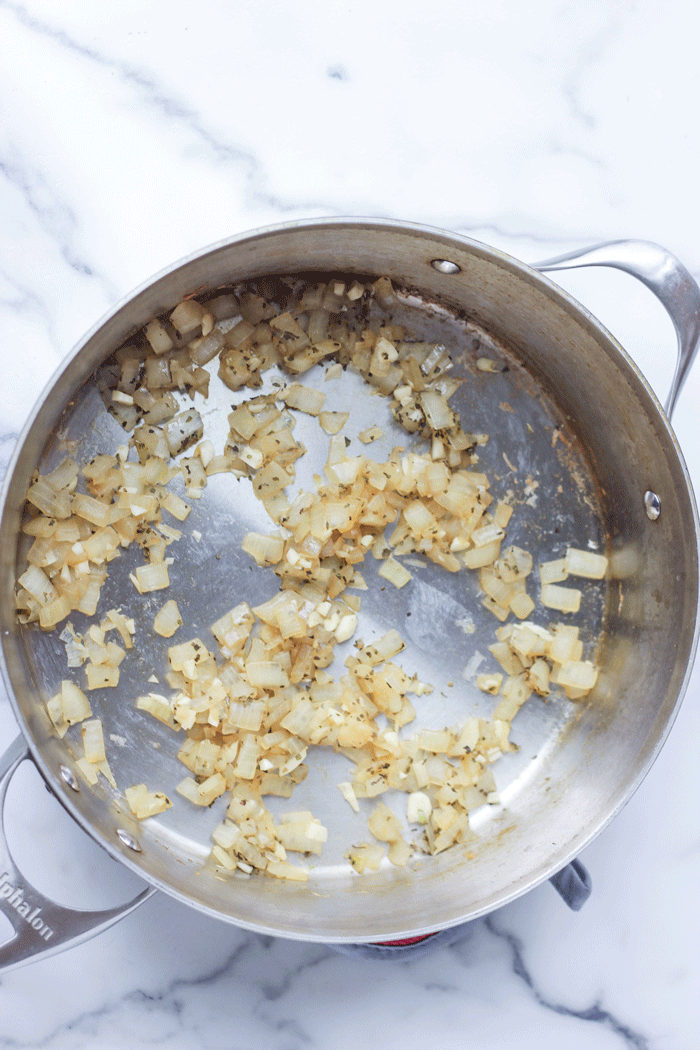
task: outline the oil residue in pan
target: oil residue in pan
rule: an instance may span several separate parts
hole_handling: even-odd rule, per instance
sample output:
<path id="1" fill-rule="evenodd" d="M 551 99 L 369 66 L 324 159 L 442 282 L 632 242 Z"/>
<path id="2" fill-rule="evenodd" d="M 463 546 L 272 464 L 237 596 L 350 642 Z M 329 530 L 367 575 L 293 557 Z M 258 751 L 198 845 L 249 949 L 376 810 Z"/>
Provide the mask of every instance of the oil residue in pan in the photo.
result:
<path id="1" fill-rule="evenodd" d="M 109 760 L 120 788 L 139 782 L 172 795 L 175 807 L 156 818 L 159 838 L 184 858 L 204 858 L 210 851 L 210 831 L 223 816 L 225 801 L 219 798 L 210 811 L 197 810 L 172 792 L 186 771 L 175 756 L 182 738 L 135 708 L 135 697 L 151 691 L 167 694 L 167 642 L 152 632 L 153 617 L 167 598 L 175 598 L 186 623 L 174 641 L 200 636 L 207 642 L 211 623 L 238 602 L 260 603 L 275 594 L 279 582 L 271 569 L 258 568 L 240 548 L 247 531 L 270 532 L 272 523 L 246 480 L 223 474 L 212 476 L 182 527 L 183 535 L 173 549 L 170 591 L 138 596 L 128 575 L 143 558 L 132 546 L 112 565 L 100 599 L 100 609 L 117 608 L 137 621 L 137 643 L 122 665 L 119 687 L 90 693 L 94 714 L 103 720 Z M 412 293 L 398 294 L 388 314 L 376 308 L 383 319 L 405 326 L 413 338 L 447 345 L 453 360 L 452 376 L 463 380 L 450 402 L 468 431 L 490 435 L 480 448 L 478 468 L 489 476 L 493 496 L 510 502 L 514 510 L 504 541 L 530 551 L 535 567 L 527 588 L 537 603 L 539 588 L 537 564 L 564 556 L 567 546 L 604 552 L 606 542 L 593 474 L 556 404 L 513 354 L 467 320 Z M 499 623 L 482 605 L 477 572 L 448 573 L 421 556 L 405 557 L 413 579 L 399 591 L 377 575 L 378 565 L 370 555 L 361 566 L 366 582 L 357 636 L 367 643 L 396 627 L 407 645 L 397 662 L 435 689 L 416 701 L 417 718 L 405 731 L 452 726 L 473 715 L 491 719 L 495 699 L 476 688 L 476 674 L 499 669 L 488 650 Z M 538 774 L 577 710 L 576 704 L 553 694 L 546 701 L 534 695 L 517 716 L 510 736 L 520 749 L 500 758 L 493 768 L 501 803 L 472 813 L 472 827 L 487 835 L 489 822 Z M 367 840 L 366 813 L 353 814 L 335 786 L 348 778 L 349 761 L 325 748 L 315 750 L 308 779 L 298 786 L 290 803 L 270 798 L 269 807 L 275 816 L 287 809 L 309 809 L 329 830 L 329 839 L 313 869 L 319 877 L 348 870 L 343 856 L 350 843 Z M 325 411 L 351 411 L 343 432 L 349 440 L 348 454 L 385 459 L 395 446 L 424 451 L 422 439 L 406 433 L 391 416 L 387 401 L 349 369 L 327 380 L 326 367 L 318 364 L 300 378 L 326 395 Z M 90 382 L 61 420 L 60 435 L 47 449 L 39 470 L 48 471 L 68 452 L 80 462 L 124 443 L 126 438 Z M 50 696 L 65 673 L 65 650 L 56 632 L 45 634 L 26 631 L 26 647 L 40 696 Z M 328 442 L 315 419 L 299 413 L 295 435 L 308 451 L 296 464 L 295 490 L 313 488 L 313 475 L 322 473 Z M 207 402 L 196 401 L 215 449 L 225 445 L 230 407 L 251 397 L 251 390 L 233 392 L 213 380 Z M 583 592 L 581 611 L 571 621 L 580 626 L 585 657 L 592 657 L 604 632 L 605 589 L 602 584 L 577 581 Z M 255 394 L 268 392 L 288 378 L 273 367 Z M 330 673 L 339 678 L 353 641 L 339 646 Z M 369 447 L 358 442 L 358 433 L 375 424 L 384 434 Z M 530 619 L 544 625 L 560 617 L 538 604 Z M 484 371 L 476 365 L 480 357 L 495 362 L 496 371 Z M 86 617 L 70 616 L 79 632 L 87 627 Z M 402 815 L 406 804 L 399 798 L 394 810 Z"/>

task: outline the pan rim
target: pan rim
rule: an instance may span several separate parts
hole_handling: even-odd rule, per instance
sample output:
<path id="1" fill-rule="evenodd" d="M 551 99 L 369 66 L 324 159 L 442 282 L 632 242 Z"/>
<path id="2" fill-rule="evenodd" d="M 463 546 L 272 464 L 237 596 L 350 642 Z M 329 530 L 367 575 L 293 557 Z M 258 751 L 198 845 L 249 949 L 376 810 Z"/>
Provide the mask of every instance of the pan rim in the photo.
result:
<path id="1" fill-rule="evenodd" d="M 60 364 L 42 391 L 21 431 L 9 463 L 0 498 L 0 522 L 4 523 L 9 493 L 19 458 L 50 394 L 85 347 L 134 300 L 176 272 L 219 251 L 293 230 L 324 227 L 328 232 L 350 228 L 417 234 L 448 245 L 458 244 L 528 281 L 534 281 L 581 323 L 583 319 L 598 338 L 603 340 L 625 368 L 655 413 L 655 422 L 664 432 L 684 480 L 695 534 L 694 586 L 696 599 L 692 640 L 682 682 L 672 709 L 632 787 L 626 789 L 624 797 L 592 834 L 565 855 L 558 856 L 556 865 L 530 879 L 527 884 L 467 917 L 476 918 L 528 892 L 577 855 L 611 822 L 633 795 L 649 771 L 670 733 L 688 684 L 698 643 L 698 585 L 697 574 L 699 525 L 697 508 L 686 464 L 674 432 L 659 401 L 638 367 L 618 341 L 584 306 L 547 276 L 500 250 L 463 235 L 419 224 L 377 218 L 342 217 L 333 219 L 317 218 L 267 226 L 223 239 L 184 257 L 145 281 L 111 308 L 82 338 Z M 147 881 L 190 906 L 241 927 L 298 939 L 343 943 L 362 941 L 361 937 L 330 937 L 307 932 L 298 935 L 244 922 L 194 901 L 156 877 L 150 875 L 115 843 L 106 839 L 72 803 L 70 795 L 62 789 L 45 761 L 21 713 L 6 657 L 6 639 L 3 631 L 1 668 L 11 705 L 34 762 L 48 786 L 82 828 L 109 853 Z M 456 917 L 429 927 L 421 928 L 421 932 L 434 932 L 465 920 Z M 373 934 L 366 941 L 398 936 L 395 929 Z M 415 935 L 415 929 L 404 934 Z"/>

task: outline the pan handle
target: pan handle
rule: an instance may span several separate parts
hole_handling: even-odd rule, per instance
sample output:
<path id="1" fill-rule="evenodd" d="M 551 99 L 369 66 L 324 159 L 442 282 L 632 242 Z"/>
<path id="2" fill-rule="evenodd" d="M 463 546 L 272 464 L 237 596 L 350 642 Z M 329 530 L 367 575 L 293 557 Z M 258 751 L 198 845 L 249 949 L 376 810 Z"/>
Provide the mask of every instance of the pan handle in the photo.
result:
<path id="1" fill-rule="evenodd" d="M 641 240 L 618 240 L 603 243 L 533 264 L 534 268 L 542 272 L 589 266 L 609 266 L 623 270 L 641 281 L 654 293 L 669 314 L 678 338 L 678 352 L 675 372 L 665 406 L 666 415 L 671 419 L 677 399 L 697 352 L 700 338 L 700 289 L 694 278 L 675 256 L 655 243 Z"/>
<path id="2" fill-rule="evenodd" d="M 30 962 L 40 956 L 47 957 L 79 943 L 105 930 L 135 909 L 156 891 L 149 886 L 130 902 L 112 909 L 84 912 L 62 906 L 43 895 L 24 878 L 12 858 L 4 831 L 3 818 L 6 795 L 11 778 L 21 762 L 30 757 L 26 743 L 20 735 L 0 759 L 0 908 L 9 919 L 15 931 L 14 937 L 0 946 L 0 973 Z"/>

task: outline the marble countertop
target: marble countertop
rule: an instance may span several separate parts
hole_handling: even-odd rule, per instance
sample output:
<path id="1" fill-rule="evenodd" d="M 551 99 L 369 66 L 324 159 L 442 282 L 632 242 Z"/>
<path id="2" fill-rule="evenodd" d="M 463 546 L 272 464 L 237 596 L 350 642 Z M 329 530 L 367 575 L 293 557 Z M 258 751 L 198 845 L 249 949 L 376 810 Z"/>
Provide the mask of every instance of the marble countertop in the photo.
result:
<path id="1" fill-rule="evenodd" d="M 118 299 L 172 261 L 230 234 L 277 222 L 317 216 L 358 215 L 406 219 L 469 235 L 530 262 L 605 239 L 637 237 L 662 243 L 700 277 L 697 213 L 700 150 L 693 105 L 699 91 L 696 46 L 700 16 L 690 0 L 578 3 L 573 0 L 471 4 L 449 0 L 433 8 L 413 0 L 369 4 L 314 0 L 228 3 L 222 0 L 99 3 L 0 0 L 0 347 L 3 381 L 0 403 L 0 473 L 4 470 L 38 392 L 83 333 Z M 571 913 L 547 884 L 472 925 L 460 942 L 400 966 L 345 958 L 326 946 L 258 936 L 207 918 L 160 894 L 98 939 L 0 977 L 0 1050 L 265 1048 L 349 1050 L 368 1038 L 389 1050 L 411 1047 L 600 1050 L 695 1050 L 700 1032 L 698 932 L 700 667 L 696 667 L 684 704 L 661 755 L 627 807 L 581 855 L 593 878 L 594 894 L 579 914 Z M 64 903 L 98 905 L 96 883 L 125 898 L 136 883 L 71 823 L 28 766 L 11 788 L 5 819 L 18 857 Z M 663 400 L 670 381 L 675 343 L 671 324 L 658 303 L 629 277 L 612 271 L 581 271 L 556 277 L 620 339 Z M 679 402 L 673 424 L 696 488 L 700 480 L 700 368 L 695 369 Z M 5 694 L 0 695 L 0 748 L 17 734 Z"/>

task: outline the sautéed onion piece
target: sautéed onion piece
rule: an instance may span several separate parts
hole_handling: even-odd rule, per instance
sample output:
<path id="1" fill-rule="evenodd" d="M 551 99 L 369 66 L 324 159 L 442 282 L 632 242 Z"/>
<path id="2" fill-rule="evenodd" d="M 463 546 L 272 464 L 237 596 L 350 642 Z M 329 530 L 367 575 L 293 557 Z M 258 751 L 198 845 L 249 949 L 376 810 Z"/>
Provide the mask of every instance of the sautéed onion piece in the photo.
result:
<path id="1" fill-rule="evenodd" d="M 236 604 L 210 626 L 215 645 L 194 637 L 168 647 L 170 696 L 151 692 L 134 700 L 137 707 L 185 737 L 177 755 L 188 773 L 174 789 L 192 804 L 204 808 L 226 795 L 226 817 L 213 829 L 211 861 L 220 869 L 304 881 L 309 869 L 288 860 L 288 854 L 319 855 L 329 832 L 310 811 L 288 812 L 276 823 L 263 798 L 289 798 L 308 774 L 314 748 L 328 746 L 354 763 L 353 777 L 337 786 L 354 811 L 373 799 L 367 827 L 377 842 L 354 845 L 345 854 L 355 871 L 376 870 L 384 859 L 403 867 L 417 850 L 433 855 L 470 838 L 469 813 L 500 801 L 490 764 L 509 750 L 511 721 L 533 693 L 545 698 L 555 686 L 575 701 L 594 688 L 598 671 L 584 656 L 578 628 L 561 622 L 544 627 L 529 619 L 537 606 L 527 587 L 534 559 L 518 546 L 502 547 L 513 507 L 492 497 L 488 477 L 474 468 L 487 435 L 467 432 L 448 401 L 458 388 L 446 346 L 416 341 L 402 325 L 367 323 L 368 305 L 390 306 L 394 292 L 387 277 L 370 284 L 333 280 L 326 284 L 290 283 L 283 304 L 249 287 L 201 303 L 189 298 L 147 324 L 141 337 L 117 351 L 97 380 L 106 408 L 130 436 L 127 443 L 80 465 L 68 456 L 51 473 L 31 479 L 23 531 L 33 540 L 16 587 L 18 620 L 50 630 L 76 612 L 95 618 L 103 582 L 120 551 L 136 543 L 145 559 L 130 577 L 139 595 L 169 588 L 170 547 L 183 535 L 173 521 L 183 523 L 213 474 L 225 472 L 251 485 L 276 531 L 247 534 L 241 546 L 251 559 L 278 575 L 278 591 L 261 605 Z M 490 653 L 501 670 L 478 675 L 477 686 L 497 699 L 491 720 L 469 716 L 461 725 L 409 734 L 416 704 L 433 689 L 395 661 L 405 644 L 395 628 L 367 646 L 357 638 L 339 680 L 326 671 L 338 645 L 354 640 L 361 617 L 361 597 L 345 591 L 368 589 L 358 567 L 371 555 L 386 583 L 402 589 L 412 578 L 401 557 L 418 554 L 449 572 L 478 571 L 484 605 L 500 623 Z M 349 456 L 342 431 L 352 413 L 324 411 L 325 394 L 303 384 L 303 374 L 318 363 L 327 366 L 327 380 L 350 368 L 386 399 L 398 425 L 424 441 L 421 453 L 395 448 L 382 463 L 365 455 Z M 62 633 L 69 668 L 84 668 L 86 690 L 117 686 L 120 664 L 134 644 L 135 622 L 113 608 L 81 636 L 68 621 Z M 87 694 L 68 679 L 45 706 L 59 736 L 80 722 L 84 753 L 76 764 L 90 784 L 102 773 L 114 787 L 100 720 L 93 717 Z M 563 557 L 539 565 L 541 604 L 566 614 L 579 610 L 581 591 L 560 585 L 570 575 L 599 581 L 608 571 L 605 556 L 570 548 Z M 291 380 L 268 394 L 254 394 L 232 408 L 223 449 L 206 437 L 204 418 L 190 402 L 207 395 L 213 369 L 231 391 L 260 390 L 265 370 L 277 365 Z M 304 446 L 293 437 L 297 412 L 316 418 L 329 440 L 323 477 L 315 475 L 315 491 L 287 496 Z M 153 817 L 173 805 L 166 795 L 140 784 L 125 788 L 126 801 L 137 820 Z M 171 599 L 160 607 L 151 629 L 166 639 L 187 629 L 176 603 Z M 392 790 L 406 793 L 405 819 L 414 837 L 406 842 L 403 822 L 379 797 Z M 384 436 L 375 425 L 358 435 L 365 446 Z M 500 372 L 500 363 L 481 358 L 478 369 Z M 184 484 L 186 500 L 168 487 L 178 477 Z"/>

